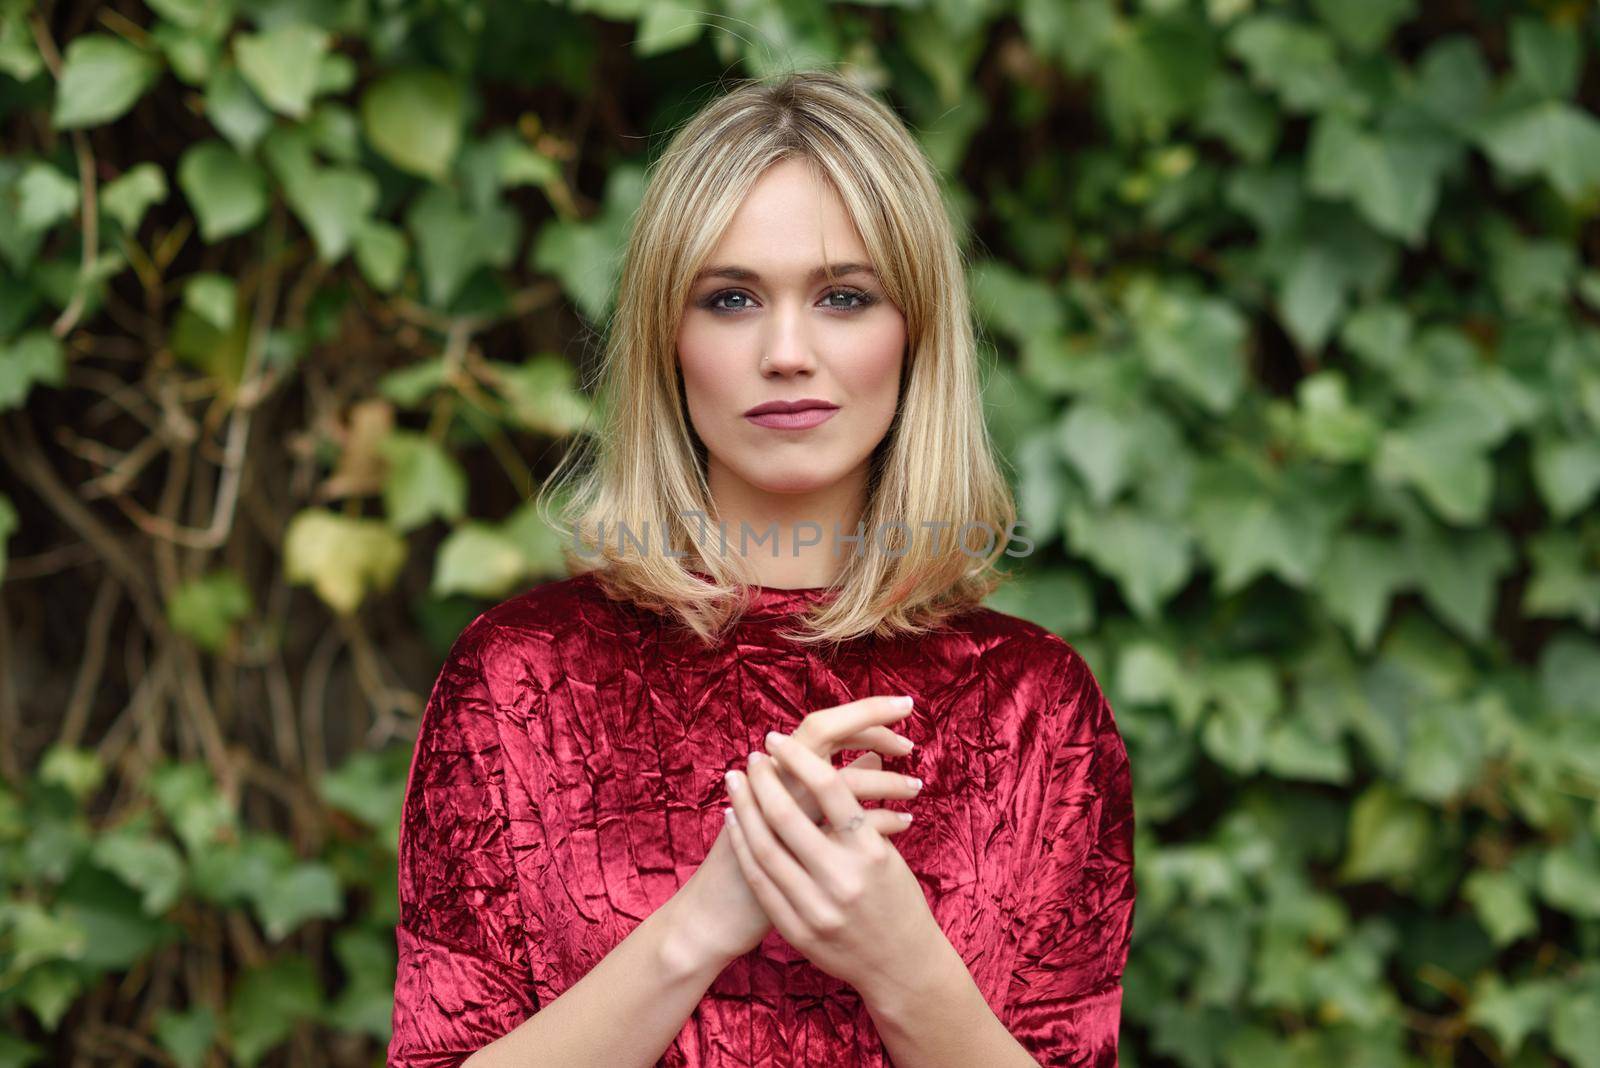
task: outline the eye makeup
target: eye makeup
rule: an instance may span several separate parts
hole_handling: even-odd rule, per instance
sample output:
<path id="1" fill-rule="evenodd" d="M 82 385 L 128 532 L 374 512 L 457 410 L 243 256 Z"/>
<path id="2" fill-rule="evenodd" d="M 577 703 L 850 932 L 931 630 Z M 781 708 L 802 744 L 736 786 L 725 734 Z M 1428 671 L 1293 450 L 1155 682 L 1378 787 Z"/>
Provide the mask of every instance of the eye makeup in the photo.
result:
<path id="1" fill-rule="evenodd" d="M 861 310 L 876 303 L 878 298 L 866 291 L 849 287 L 834 287 L 822 298 L 825 302 L 840 296 L 854 297 L 857 302 L 852 306 L 826 305 L 830 311 L 852 312 Z M 709 295 L 696 302 L 699 307 L 717 314 L 734 314 L 744 310 L 749 306 L 730 308 L 716 303 L 724 298 L 736 296 L 746 299 L 751 299 L 749 294 L 742 290 L 734 289 L 723 289 Z"/>

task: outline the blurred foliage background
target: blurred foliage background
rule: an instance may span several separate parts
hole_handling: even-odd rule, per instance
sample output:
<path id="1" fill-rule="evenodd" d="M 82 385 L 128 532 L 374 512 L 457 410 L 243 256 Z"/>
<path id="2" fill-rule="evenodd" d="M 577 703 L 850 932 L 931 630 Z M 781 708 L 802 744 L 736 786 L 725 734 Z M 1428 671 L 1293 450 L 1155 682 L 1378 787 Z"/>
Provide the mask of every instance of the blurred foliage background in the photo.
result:
<path id="1" fill-rule="evenodd" d="M 0 1064 L 380 1064 L 387 1039 L 395 959 L 395 835 L 416 718 L 450 639 L 487 605 L 561 573 L 555 545 L 527 502 L 590 408 L 583 388 L 650 153 L 727 78 L 834 65 L 896 106 L 940 168 L 973 265 L 993 416 L 1037 547 L 994 606 L 1046 623 L 1085 653 L 1110 694 L 1136 770 L 1139 904 L 1125 994 L 1122 1063 L 1216 1066 L 1600 1065 L 1600 143 L 1600 16 L 1584 1 L 1265 0 L 664 0 L 123 0 L 105 4 L 0 2 Z"/>

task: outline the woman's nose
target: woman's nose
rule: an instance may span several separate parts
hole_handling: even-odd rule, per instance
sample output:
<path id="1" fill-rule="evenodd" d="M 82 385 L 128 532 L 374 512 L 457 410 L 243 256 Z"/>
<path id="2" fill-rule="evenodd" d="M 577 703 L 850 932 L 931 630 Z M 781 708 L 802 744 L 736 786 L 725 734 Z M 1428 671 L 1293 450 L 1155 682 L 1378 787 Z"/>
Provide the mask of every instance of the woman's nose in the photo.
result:
<path id="1" fill-rule="evenodd" d="M 809 337 L 802 320 L 802 312 L 784 312 L 774 316 L 771 330 L 766 338 L 760 366 L 764 371 L 788 374 L 811 368 L 815 362 Z"/>

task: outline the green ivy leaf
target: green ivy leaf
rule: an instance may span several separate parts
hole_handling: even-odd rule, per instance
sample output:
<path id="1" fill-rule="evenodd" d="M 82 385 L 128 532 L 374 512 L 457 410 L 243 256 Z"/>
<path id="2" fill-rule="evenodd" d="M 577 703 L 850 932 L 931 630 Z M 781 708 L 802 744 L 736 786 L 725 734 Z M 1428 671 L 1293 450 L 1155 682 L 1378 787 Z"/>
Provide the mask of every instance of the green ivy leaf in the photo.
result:
<path id="1" fill-rule="evenodd" d="M 1577 619 L 1591 630 L 1600 629 L 1600 552 L 1586 545 L 1583 539 L 1570 532 L 1547 530 L 1529 539 L 1529 554 L 1533 567 L 1533 575 L 1524 591 L 1522 610 L 1529 617 L 1567 617 Z"/>
<path id="2" fill-rule="evenodd" d="M 1024 35 L 1031 47 L 1040 54 L 1058 60 L 1067 70 L 1080 75 L 1088 74 L 1102 62 L 1105 53 L 1119 30 L 1119 16 L 1113 0 L 1021 0 L 1018 11 Z"/>
<path id="3" fill-rule="evenodd" d="M 1268 730 L 1263 767 L 1280 779 L 1341 784 L 1348 783 L 1352 774 L 1345 742 L 1328 726 L 1301 716 L 1281 720 Z"/>
<path id="4" fill-rule="evenodd" d="M 149 772 L 146 787 L 191 858 L 207 855 L 224 841 L 236 839 L 239 826 L 237 811 L 212 780 L 209 770 L 202 764 L 168 760 Z"/>
<path id="5" fill-rule="evenodd" d="M 1421 246 L 1439 199 L 1439 184 L 1445 168 L 1451 161 L 1450 144 L 1429 136 L 1431 131 L 1415 126 L 1372 132 L 1364 130 L 1345 114 L 1329 111 L 1315 121 L 1308 150 L 1307 185 L 1315 194 L 1334 199 L 1349 199 L 1378 231 L 1401 240 L 1414 249 Z"/>
<path id="6" fill-rule="evenodd" d="M 1468 532 L 1414 531 L 1408 534 L 1406 544 L 1408 570 L 1415 576 L 1425 600 L 1448 623 L 1467 636 L 1478 641 L 1486 640 L 1500 578 L 1509 572 L 1517 561 L 1508 537 L 1498 528 L 1486 528 Z"/>
<path id="7" fill-rule="evenodd" d="M 461 593 L 484 598 L 503 597 L 528 571 L 528 562 L 517 543 L 489 524 L 468 520 L 447 537 L 438 551 L 431 590 L 437 596 Z"/>
<path id="8" fill-rule="evenodd" d="M 1484 119 L 1477 127 L 1478 142 L 1497 167 L 1513 176 L 1542 175 L 1567 200 L 1576 203 L 1591 200 L 1600 190 L 1600 120 L 1563 101 L 1545 100 Z"/>
<path id="9" fill-rule="evenodd" d="M 49 164 L 36 161 L 27 164 L 18 183 L 19 203 L 16 218 L 24 229 L 37 232 L 48 230 L 57 223 L 71 218 L 76 213 L 79 202 L 79 187 L 76 181 Z"/>
<path id="10" fill-rule="evenodd" d="M 1600 489 L 1600 440 L 1590 437 L 1565 439 L 1546 432 L 1536 437 L 1533 453 L 1533 470 L 1535 482 L 1543 499 L 1556 519 L 1563 520 L 1575 515 L 1587 507 Z"/>
<path id="11" fill-rule="evenodd" d="M 1217 591 L 1224 593 L 1236 592 L 1260 574 L 1272 573 L 1293 587 L 1309 586 L 1325 560 L 1340 511 L 1330 492 L 1319 492 L 1309 472 L 1305 480 L 1265 478 L 1228 466 L 1209 467 L 1195 493 L 1194 528 L 1216 570 Z"/>
<path id="12" fill-rule="evenodd" d="M 971 273 L 975 309 L 989 325 L 1018 344 L 1059 335 L 1065 327 L 1065 312 L 1059 294 L 1044 281 L 1027 275 L 1004 263 L 990 260 L 980 262 Z"/>
<path id="13" fill-rule="evenodd" d="M 130 234 L 136 232 L 145 214 L 152 205 L 165 202 L 170 192 L 164 173 L 158 165 L 147 161 L 135 165 L 102 189 L 100 195 L 100 207 Z"/>
<path id="14" fill-rule="evenodd" d="M 328 1010 L 325 1021 L 339 1025 L 343 1030 L 360 1029 L 385 1045 L 391 1040 L 397 953 L 394 937 L 386 931 L 381 933 L 366 929 L 345 927 L 334 934 L 334 949 L 344 971 L 352 979 Z"/>
<path id="15" fill-rule="evenodd" d="M 1558 979 L 1537 979 L 1510 985 L 1500 975 L 1487 974 L 1476 985 L 1466 1016 L 1470 1021 L 1489 1030 L 1508 1057 L 1517 1055 L 1530 1034 L 1544 1027 L 1561 985 Z"/>
<path id="16" fill-rule="evenodd" d="M 253 903 L 268 937 L 274 941 L 280 941 L 308 921 L 315 919 L 332 919 L 341 916 L 344 910 L 343 899 L 336 874 L 326 864 L 306 862 L 276 873 L 269 883 L 258 887 L 253 895 Z"/>
<path id="17" fill-rule="evenodd" d="M 406 224 L 416 240 L 418 257 L 429 302 L 438 307 L 445 307 L 459 292 L 470 275 L 482 267 L 506 267 L 514 255 L 521 230 L 517 214 L 504 204 L 496 204 L 481 210 L 472 210 L 462 205 L 455 194 L 443 187 L 434 186 L 424 191 L 412 204 L 407 213 Z"/>
<path id="18" fill-rule="evenodd" d="M 1215 37 L 1203 23 L 1188 14 L 1146 14 L 1125 22 L 1106 42 L 1100 64 L 1103 104 L 1112 131 L 1119 140 L 1162 139 L 1175 121 L 1189 114 L 1204 97 L 1217 62 Z"/>
<path id="19" fill-rule="evenodd" d="M 528 572 L 531 576 L 560 578 L 565 576 L 566 565 L 562 550 L 564 541 L 539 513 L 537 500 L 529 500 L 514 511 L 501 526 L 500 533 L 518 548 L 527 564 Z"/>
<path id="20" fill-rule="evenodd" d="M 317 785 L 319 795 L 331 805 L 354 816 L 382 833 L 382 841 L 392 849 L 398 844 L 399 825 L 409 765 L 409 752 L 401 751 L 397 757 L 394 752 L 380 753 L 363 751 L 352 754 L 340 767 L 323 776 Z"/>
<path id="21" fill-rule="evenodd" d="M 234 987 L 228 1010 L 228 1031 L 234 1058 L 246 1068 L 252 1068 L 269 1051 L 287 1039 L 298 1022 L 315 1018 L 324 1000 L 323 992 L 309 961 L 304 958 L 290 956 L 247 970 Z"/>
<path id="22" fill-rule="evenodd" d="M 1407 714 L 1401 782 L 1411 796 L 1441 805 L 1454 799 L 1473 785 L 1481 773 L 1486 754 L 1481 706 L 1475 702 L 1419 702 Z"/>
<path id="23" fill-rule="evenodd" d="M 1061 453 L 1083 477 L 1093 502 L 1100 506 L 1108 505 L 1130 482 L 1135 474 L 1140 443 L 1136 428 L 1127 413 L 1119 413 L 1091 402 L 1072 405 L 1060 423 L 1057 437 Z"/>
<path id="24" fill-rule="evenodd" d="M 372 219 L 365 219 L 357 226 L 353 238 L 356 263 L 369 282 L 380 292 L 392 293 L 399 287 L 409 250 L 409 245 L 404 233 L 393 225 Z"/>
<path id="25" fill-rule="evenodd" d="M 1581 831 L 1546 852 L 1539 870 L 1539 887 L 1541 895 L 1551 906 L 1569 914 L 1590 919 L 1600 918 L 1600 851 L 1591 835 Z"/>
<path id="26" fill-rule="evenodd" d="M 1429 811 L 1419 803 L 1407 800 L 1392 787 L 1383 783 L 1375 783 L 1362 793 L 1351 808 L 1348 846 L 1338 877 L 1343 882 L 1385 880 L 1401 887 L 1407 886 L 1419 875 L 1427 853 L 1427 843 L 1433 832 Z"/>
<path id="27" fill-rule="evenodd" d="M 553 353 L 542 353 L 519 364 L 490 361 L 489 366 L 495 377 L 499 392 L 507 404 L 511 417 L 522 427 L 556 437 L 564 437 L 579 431 L 590 416 L 591 406 L 587 397 L 576 386 L 577 373 L 571 362 Z"/>
<path id="28" fill-rule="evenodd" d="M 237 299 L 235 282 L 230 277 L 212 272 L 201 272 L 187 278 L 183 289 L 184 303 L 192 311 L 220 331 L 228 331 L 234 326 Z"/>
<path id="29" fill-rule="evenodd" d="M 1582 59 L 1580 37 L 1576 26 L 1557 23 L 1538 16 L 1518 15 L 1511 20 L 1510 49 L 1512 63 L 1518 82 L 1545 97 L 1563 99 L 1571 97 L 1577 89 Z"/>
<path id="30" fill-rule="evenodd" d="M 186 870 L 182 857 L 170 843 L 131 828 L 119 828 L 104 834 L 96 841 L 91 855 L 96 863 L 112 872 L 142 894 L 142 908 L 147 915 L 159 916 L 167 912 L 177 901 L 185 885 Z"/>
<path id="31" fill-rule="evenodd" d="M 1067 510 L 1066 527 L 1071 550 L 1114 579 L 1133 610 L 1144 619 L 1154 619 L 1163 604 L 1186 583 L 1193 566 L 1191 539 L 1181 527 L 1123 505 L 1097 511 L 1074 505 Z"/>
<path id="32" fill-rule="evenodd" d="M 379 445 L 387 466 L 383 489 L 385 511 L 391 525 L 398 531 L 407 532 L 422 526 L 435 517 L 450 521 L 458 520 L 465 514 L 467 499 L 467 480 L 458 463 L 444 448 L 424 434 L 398 430 L 391 432 Z"/>
<path id="33" fill-rule="evenodd" d="M 251 153 L 274 126 L 275 118 L 272 112 L 259 98 L 233 63 L 219 63 L 208 78 L 205 93 L 205 108 L 207 117 L 228 142 L 241 153 Z"/>
<path id="34" fill-rule="evenodd" d="M 253 608 L 250 590 L 234 570 L 223 568 L 203 577 L 185 583 L 177 589 L 168 605 L 168 618 L 175 630 L 189 637 L 203 648 L 215 652 L 224 647 L 235 623 L 249 615 Z"/>
<path id="35" fill-rule="evenodd" d="M 125 114 L 155 81 L 161 72 L 161 65 L 154 55 L 119 38 L 101 34 L 86 34 L 75 38 L 66 46 L 52 120 L 55 128 L 61 130 L 105 124 Z"/>
<path id="36" fill-rule="evenodd" d="M 0 342 L 0 410 L 21 408 L 35 385 L 61 386 L 65 384 L 65 367 L 62 344 L 47 330 L 33 330 L 8 343 Z"/>
<path id="37" fill-rule="evenodd" d="M 88 932 L 78 923 L 66 916 L 52 913 L 39 903 L 21 900 L 5 902 L 4 911 L 8 922 L 9 950 L 8 971 L 12 974 L 20 974 L 40 963 L 55 960 L 75 960 L 81 958 L 87 946 Z"/>
<path id="38" fill-rule="evenodd" d="M 331 39 L 328 32 L 318 27 L 300 22 L 282 22 L 261 33 L 240 33 L 233 38 L 234 52 L 240 73 L 267 105 L 280 113 L 295 119 L 305 119 L 317 86 L 318 76 Z"/>
<path id="39" fill-rule="evenodd" d="M 1301 438 L 1311 455 L 1337 462 L 1349 462 L 1369 459 L 1376 451 L 1381 431 L 1378 423 L 1368 411 L 1349 402 L 1346 376 L 1337 371 L 1327 370 L 1307 376 L 1296 388 Z"/>
<path id="40" fill-rule="evenodd" d="M 530 257 L 531 267 L 557 277 L 580 311 L 593 322 L 601 322 L 610 307 L 625 238 L 633 215 L 644 193 L 644 169 L 631 165 L 621 165 L 610 171 L 600 214 L 589 221 L 556 220 L 545 224 L 539 233 Z"/>
<path id="41" fill-rule="evenodd" d="M 1358 648 L 1368 652 L 1373 648 L 1393 594 L 1408 585 L 1411 578 L 1401 547 L 1389 539 L 1358 533 L 1347 533 L 1334 537 L 1324 564 L 1315 578 L 1316 589 L 1326 610 L 1347 630 Z"/>
<path id="42" fill-rule="evenodd" d="M 367 593 L 388 588 L 395 579 L 406 556 L 405 542 L 384 521 L 352 518 L 317 508 L 299 512 L 289 523 L 284 538 L 285 573 L 291 583 L 312 585 L 320 597 L 338 613 L 353 613 Z"/>
<path id="43" fill-rule="evenodd" d="M 1281 126 L 1277 110 L 1271 101 L 1254 92 L 1242 79 L 1225 72 L 1220 72 L 1208 82 L 1207 93 L 1197 118 L 1198 129 L 1224 140 L 1243 160 L 1255 163 L 1266 162 L 1279 140 Z"/>
<path id="44" fill-rule="evenodd" d="M 1319 18 L 1350 47 L 1361 52 L 1371 52 L 1389 40 L 1398 25 L 1414 17 L 1416 13 L 1416 0 L 1313 0 L 1312 6 Z"/>
<path id="45" fill-rule="evenodd" d="M 1226 44 L 1230 52 L 1244 63 L 1254 84 L 1277 93 L 1290 110 L 1300 112 L 1321 110 L 1343 97 L 1349 91 L 1333 39 L 1314 26 L 1272 13 L 1261 13 L 1239 21 L 1227 35 Z"/>
<path id="46" fill-rule="evenodd" d="M 1521 878 L 1509 870 L 1495 871 L 1480 869 L 1469 873 L 1463 884 L 1461 896 L 1473 906 L 1480 922 L 1489 933 L 1496 946 L 1502 948 L 1538 930 L 1538 921 L 1528 888 Z"/>
<path id="47" fill-rule="evenodd" d="M 158 1010 L 155 1017 L 155 1035 L 162 1047 L 181 1068 L 202 1068 L 207 1055 L 217 1039 L 219 1026 L 216 1014 L 208 1007 L 202 1006 L 185 1013 L 179 1013 L 169 1009 Z"/>
<path id="48" fill-rule="evenodd" d="M 81 803 L 95 794 L 105 780 L 106 769 L 96 750 L 79 748 L 57 744 L 47 750 L 39 765 L 38 776 L 41 783 L 59 785 Z"/>
<path id="49" fill-rule="evenodd" d="M 1275 674 L 1270 665 L 1259 660 L 1209 666 L 1202 669 L 1201 683 L 1216 704 L 1201 727 L 1201 744 L 1212 760 L 1241 776 L 1250 776 L 1259 769 L 1266 755 L 1269 733 L 1282 709 L 1282 694 Z"/>
<path id="50" fill-rule="evenodd" d="M 44 62 L 38 51 L 26 22 L 21 18 L 10 18 L 0 17 L 0 72 L 6 73 L 19 82 L 28 82 L 44 69 Z M 5 1044 L 0 1041 L 0 1068 L 9 1068 L 12 1062 L 8 1059 Z M 38 1049 L 19 1042 L 19 1047 L 26 1049 Z"/>
<path id="51" fill-rule="evenodd" d="M 316 169 L 286 188 L 290 205 L 312 236 L 317 246 L 319 259 L 329 265 L 342 259 L 366 224 L 378 202 L 379 192 L 376 180 L 364 170 L 352 167 L 325 167 Z"/>
<path id="52" fill-rule="evenodd" d="M 1235 405 L 1243 389 L 1245 377 L 1244 350 L 1248 324 L 1232 303 L 1200 294 L 1188 288 L 1165 286 L 1145 275 L 1130 282 L 1123 299 L 1145 360 L 1156 374 L 1174 383 L 1214 415 L 1226 414 Z"/>
<path id="53" fill-rule="evenodd" d="M 1600 985 L 1592 966 L 1575 981 L 1568 984 L 1558 997 L 1551 1015 L 1551 1042 L 1556 1051 L 1568 1059 L 1578 1068 L 1600 1068 L 1600 1017 L 1592 1008 L 1600 999 Z"/>
<path id="54" fill-rule="evenodd" d="M 461 142 L 465 98 L 460 84 L 444 73 L 414 67 L 387 74 L 370 86 L 362 97 L 360 108 L 364 132 L 373 148 L 402 170 L 438 181 L 446 179 Z"/>
<path id="55" fill-rule="evenodd" d="M 698 41 L 709 20 L 702 9 L 688 0 L 660 0 L 646 6 L 642 14 L 633 43 L 634 53 L 640 57 L 650 57 L 679 49 Z"/>
<path id="56" fill-rule="evenodd" d="M 184 153 L 178 169 L 178 182 L 196 215 L 203 240 L 211 243 L 254 227 L 265 214 L 268 202 L 266 176 L 255 163 L 245 158 L 223 142 L 213 140 L 194 145 Z"/>

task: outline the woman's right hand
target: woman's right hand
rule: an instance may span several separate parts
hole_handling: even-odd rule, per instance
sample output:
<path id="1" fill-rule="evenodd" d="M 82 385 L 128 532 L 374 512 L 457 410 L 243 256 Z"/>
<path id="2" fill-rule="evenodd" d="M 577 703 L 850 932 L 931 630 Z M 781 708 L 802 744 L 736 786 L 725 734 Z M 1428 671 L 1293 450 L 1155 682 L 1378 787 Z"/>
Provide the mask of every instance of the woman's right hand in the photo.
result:
<path id="1" fill-rule="evenodd" d="M 679 932 L 683 945 L 693 947 L 692 955 L 724 964 L 756 947 L 773 925 L 747 884 L 724 825 L 703 863 L 674 897 L 684 922 Z M 909 739 L 892 731 L 886 724 L 902 720 L 911 710 L 896 697 L 872 697 L 810 713 L 789 737 L 791 741 L 806 745 L 826 760 L 842 749 L 870 749 L 839 771 L 859 800 L 914 798 L 918 790 L 907 776 L 882 770 L 881 753 L 903 757 L 913 748 Z M 908 827 L 889 809 L 868 807 L 868 822 L 884 836 L 900 833 Z M 816 821 L 822 813 L 810 791 L 785 776 L 785 784 L 809 817 Z"/>

